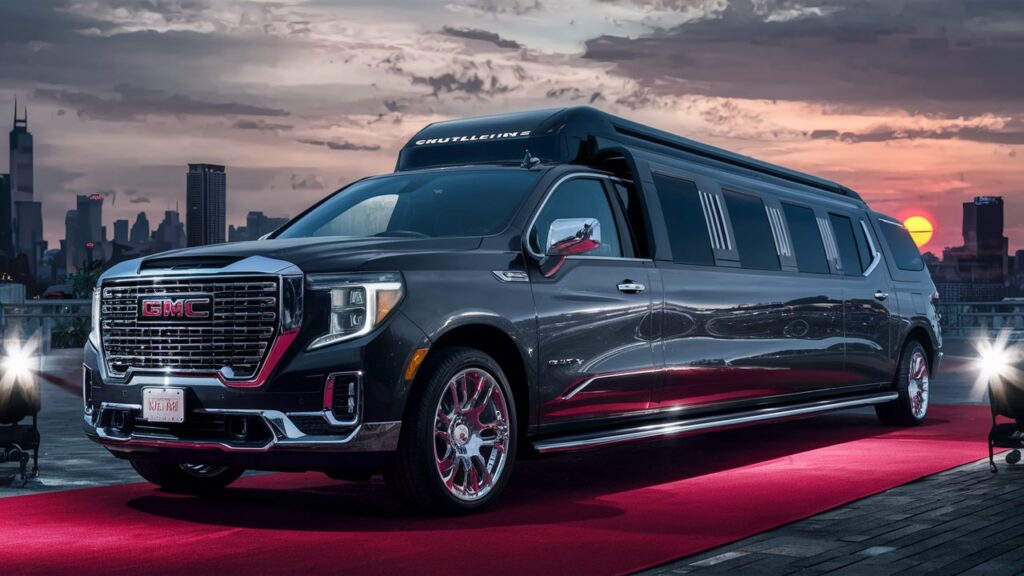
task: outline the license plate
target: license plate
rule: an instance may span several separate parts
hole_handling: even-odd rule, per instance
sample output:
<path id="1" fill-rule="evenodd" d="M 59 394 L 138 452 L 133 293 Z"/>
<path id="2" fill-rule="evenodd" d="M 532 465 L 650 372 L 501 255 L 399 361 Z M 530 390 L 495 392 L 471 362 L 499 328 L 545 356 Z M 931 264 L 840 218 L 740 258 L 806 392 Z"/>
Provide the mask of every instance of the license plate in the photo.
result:
<path id="1" fill-rule="evenodd" d="M 184 423 L 185 415 L 185 407 L 184 390 L 179 388 L 145 388 L 143 392 L 143 419 L 150 422 Z"/>

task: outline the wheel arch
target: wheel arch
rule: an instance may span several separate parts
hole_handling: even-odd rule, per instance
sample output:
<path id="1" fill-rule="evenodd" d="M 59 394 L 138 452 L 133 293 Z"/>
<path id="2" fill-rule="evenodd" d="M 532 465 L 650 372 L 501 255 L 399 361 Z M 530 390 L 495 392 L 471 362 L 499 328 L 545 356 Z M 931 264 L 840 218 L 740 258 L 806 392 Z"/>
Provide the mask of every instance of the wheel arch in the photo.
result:
<path id="1" fill-rule="evenodd" d="M 489 355 L 501 366 L 512 390 L 516 414 L 519 424 L 519 434 L 521 439 L 525 437 L 526 432 L 535 421 L 531 390 L 532 374 L 528 367 L 528 357 L 521 344 L 507 330 L 489 323 L 473 322 L 451 327 L 432 339 L 430 348 L 413 383 L 415 388 L 420 388 L 432 358 L 436 358 L 440 350 L 451 347 L 465 347 L 479 350 Z"/>
<path id="2" fill-rule="evenodd" d="M 915 341 L 919 342 L 924 348 L 928 359 L 928 367 L 930 372 L 933 372 L 935 368 L 935 360 L 937 348 L 935 341 L 932 336 L 930 331 L 924 326 L 920 325 L 915 325 L 910 328 L 901 343 L 900 352 L 902 356 L 902 351 L 908 342 Z"/>

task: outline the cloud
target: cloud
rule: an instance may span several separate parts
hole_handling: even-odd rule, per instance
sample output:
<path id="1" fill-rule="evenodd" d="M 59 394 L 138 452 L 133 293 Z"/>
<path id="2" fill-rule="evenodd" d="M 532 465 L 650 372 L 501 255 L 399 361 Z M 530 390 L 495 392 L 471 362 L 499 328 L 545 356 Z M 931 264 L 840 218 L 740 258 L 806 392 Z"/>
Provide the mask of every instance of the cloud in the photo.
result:
<path id="1" fill-rule="evenodd" d="M 243 115 L 252 116 L 288 116 L 288 111 L 281 109 L 270 108 L 234 102 L 215 102 L 199 100 L 187 95 L 169 94 L 158 90 L 122 85 L 114 86 L 115 97 L 106 97 L 91 93 L 59 89 L 39 88 L 34 91 L 34 97 L 51 101 L 76 109 L 79 117 L 107 120 L 139 120 L 152 115 L 203 116 Z"/>
<path id="2" fill-rule="evenodd" d="M 304 144 L 316 146 L 323 146 L 332 150 L 345 151 L 376 151 L 381 149 L 380 145 L 372 144 L 359 144 L 353 143 L 343 140 L 329 140 L 307 139 L 301 139 L 297 141 Z"/>
<path id="3" fill-rule="evenodd" d="M 319 190 L 324 189 L 325 186 L 322 178 L 315 174 L 309 174 L 302 176 L 292 173 L 290 182 L 292 190 Z"/>
<path id="4" fill-rule="evenodd" d="M 289 124 L 267 122 L 259 119 L 238 119 L 233 125 L 234 128 L 242 130 L 275 131 L 286 131 L 290 130 L 294 127 Z"/>
<path id="5" fill-rule="evenodd" d="M 731 0 L 720 12 L 670 28 L 632 37 L 604 33 L 586 42 L 584 58 L 614 65 L 618 74 L 637 80 L 657 94 L 681 93 L 752 99 L 813 101 L 866 107 L 893 106 L 911 110 L 944 113 L 967 113 L 1018 109 L 1024 94 L 1024 75 L 1009 73 L 1019 66 L 1024 36 L 1024 3 L 1003 1 L 939 0 L 920 2 L 813 0 L 800 1 Z M 642 4 L 634 0 L 613 3 Z"/>
<path id="6" fill-rule="evenodd" d="M 135 196 L 130 199 L 130 203 L 135 204 L 147 204 L 151 202 L 149 198 L 145 196 Z"/>
<path id="7" fill-rule="evenodd" d="M 442 30 L 444 34 L 454 37 L 485 42 L 492 44 L 500 48 L 514 49 L 518 49 L 522 47 L 518 42 L 512 40 L 504 39 L 496 33 L 484 30 L 471 28 L 460 28 L 449 26 L 444 26 Z"/>
<path id="8" fill-rule="evenodd" d="M 830 129 L 814 130 L 809 133 L 809 138 L 817 140 L 822 139 L 839 141 L 849 143 L 874 143 L 901 140 L 959 140 L 1006 145 L 1024 145 L 1024 130 L 998 130 L 985 127 L 969 126 L 944 129 L 911 129 L 883 126 L 862 132 L 841 131 Z"/>
<path id="9" fill-rule="evenodd" d="M 513 14 L 519 16 L 525 15 L 540 11 L 544 9 L 544 5 L 538 0 L 475 0 L 462 4 L 448 5 L 455 9 L 466 9 L 491 14 Z"/>

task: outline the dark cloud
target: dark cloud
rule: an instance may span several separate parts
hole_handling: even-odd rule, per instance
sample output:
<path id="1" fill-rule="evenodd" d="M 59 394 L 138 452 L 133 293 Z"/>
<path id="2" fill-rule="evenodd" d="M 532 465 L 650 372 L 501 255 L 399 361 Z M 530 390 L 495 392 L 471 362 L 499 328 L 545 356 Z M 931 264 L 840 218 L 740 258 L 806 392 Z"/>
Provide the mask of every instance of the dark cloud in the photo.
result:
<path id="1" fill-rule="evenodd" d="M 1024 93 L 1024 74 L 1017 73 L 1024 48 L 1024 1 L 935 0 L 924 2 L 889 0 L 842 1 L 838 0 L 772 1 L 732 0 L 720 13 L 636 38 L 605 35 L 586 42 L 585 59 L 615 63 L 619 72 L 662 94 L 684 93 L 746 98 L 817 101 L 845 105 L 898 106 L 912 110 L 955 114 L 1019 109 Z M 638 7 L 651 4 L 646 0 L 606 0 Z"/>
<path id="2" fill-rule="evenodd" d="M 432 88 L 435 98 L 443 93 L 461 93 L 472 96 L 491 96 L 508 92 L 512 89 L 503 83 L 495 76 L 491 75 L 487 81 L 476 72 L 459 74 L 449 72 L 436 76 L 412 76 L 412 84 L 426 85 Z"/>
<path id="3" fill-rule="evenodd" d="M 899 129 L 884 126 L 863 132 L 857 132 L 830 130 L 816 130 L 809 133 L 810 139 L 821 139 L 834 140 L 850 143 L 860 143 L 883 142 L 898 140 L 918 140 L 922 139 L 937 140 L 959 140 L 1006 145 L 1024 145 L 1024 130 L 1018 129 L 996 130 L 980 127 L 963 127 L 948 129 Z"/>
<path id="4" fill-rule="evenodd" d="M 86 92 L 59 89 L 43 88 L 34 90 L 34 97 L 53 101 L 77 110 L 78 117 L 108 120 L 139 120 L 152 115 L 201 116 L 245 115 L 250 116 L 287 116 L 288 112 L 282 109 L 270 108 L 234 102 L 215 102 L 200 100 L 187 95 L 170 94 L 157 90 L 126 85 L 114 86 L 115 97 L 108 97 Z"/>
<path id="5" fill-rule="evenodd" d="M 522 48 L 518 42 L 512 40 L 504 39 L 496 33 L 484 30 L 471 28 L 460 28 L 449 26 L 443 26 L 443 33 L 450 36 L 466 39 L 480 41 L 489 43 L 501 48 L 514 49 Z"/>
<path id="6" fill-rule="evenodd" d="M 135 196 L 130 199 L 130 203 L 135 204 L 147 204 L 151 202 L 149 198 L 145 196 Z"/>
<path id="7" fill-rule="evenodd" d="M 291 130 L 293 126 L 288 124 L 268 122 L 258 119 L 238 119 L 233 125 L 234 128 L 244 130 L 273 131 L 286 131 Z"/>
<path id="8" fill-rule="evenodd" d="M 376 151 L 381 149 L 380 145 L 372 144 L 357 144 L 342 140 L 340 141 L 330 141 L 314 139 L 301 139 L 297 141 L 304 144 L 319 146 L 323 146 L 332 150 L 347 151 Z"/>
<path id="9" fill-rule="evenodd" d="M 291 188 L 294 190 L 320 190 L 325 188 L 324 184 L 321 178 L 315 174 L 301 175 L 292 173 L 291 178 Z"/>
<path id="10" fill-rule="evenodd" d="M 476 1 L 467 2 L 464 6 L 478 11 L 493 14 L 507 14 L 524 15 L 543 10 L 544 7 L 540 0 L 511 0 L 474 0 Z"/>

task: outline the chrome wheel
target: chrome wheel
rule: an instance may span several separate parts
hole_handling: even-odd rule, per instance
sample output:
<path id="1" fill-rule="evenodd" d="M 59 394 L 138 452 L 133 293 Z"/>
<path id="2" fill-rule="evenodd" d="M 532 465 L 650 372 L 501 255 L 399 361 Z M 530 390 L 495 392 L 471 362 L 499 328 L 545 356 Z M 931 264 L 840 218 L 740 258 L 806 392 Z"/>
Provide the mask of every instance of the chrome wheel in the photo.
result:
<path id="1" fill-rule="evenodd" d="M 181 464 L 180 466 L 182 470 L 191 475 L 202 478 L 206 478 L 218 476 L 228 469 L 227 467 L 219 466 L 196 464 Z"/>
<path id="2" fill-rule="evenodd" d="M 919 349 L 914 351 L 909 363 L 908 380 L 908 392 L 913 416 L 918 419 L 924 418 L 927 412 L 929 391 L 929 376 L 927 359 L 922 351 Z"/>
<path id="3" fill-rule="evenodd" d="M 461 501 L 476 501 L 490 493 L 505 469 L 510 438 L 508 403 L 502 388 L 493 375 L 480 368 L 469 368 L 459 372 L 448 381 L 437 404 L 434 419 L 434 451 L 436 470 L 448 493 Z"/>

